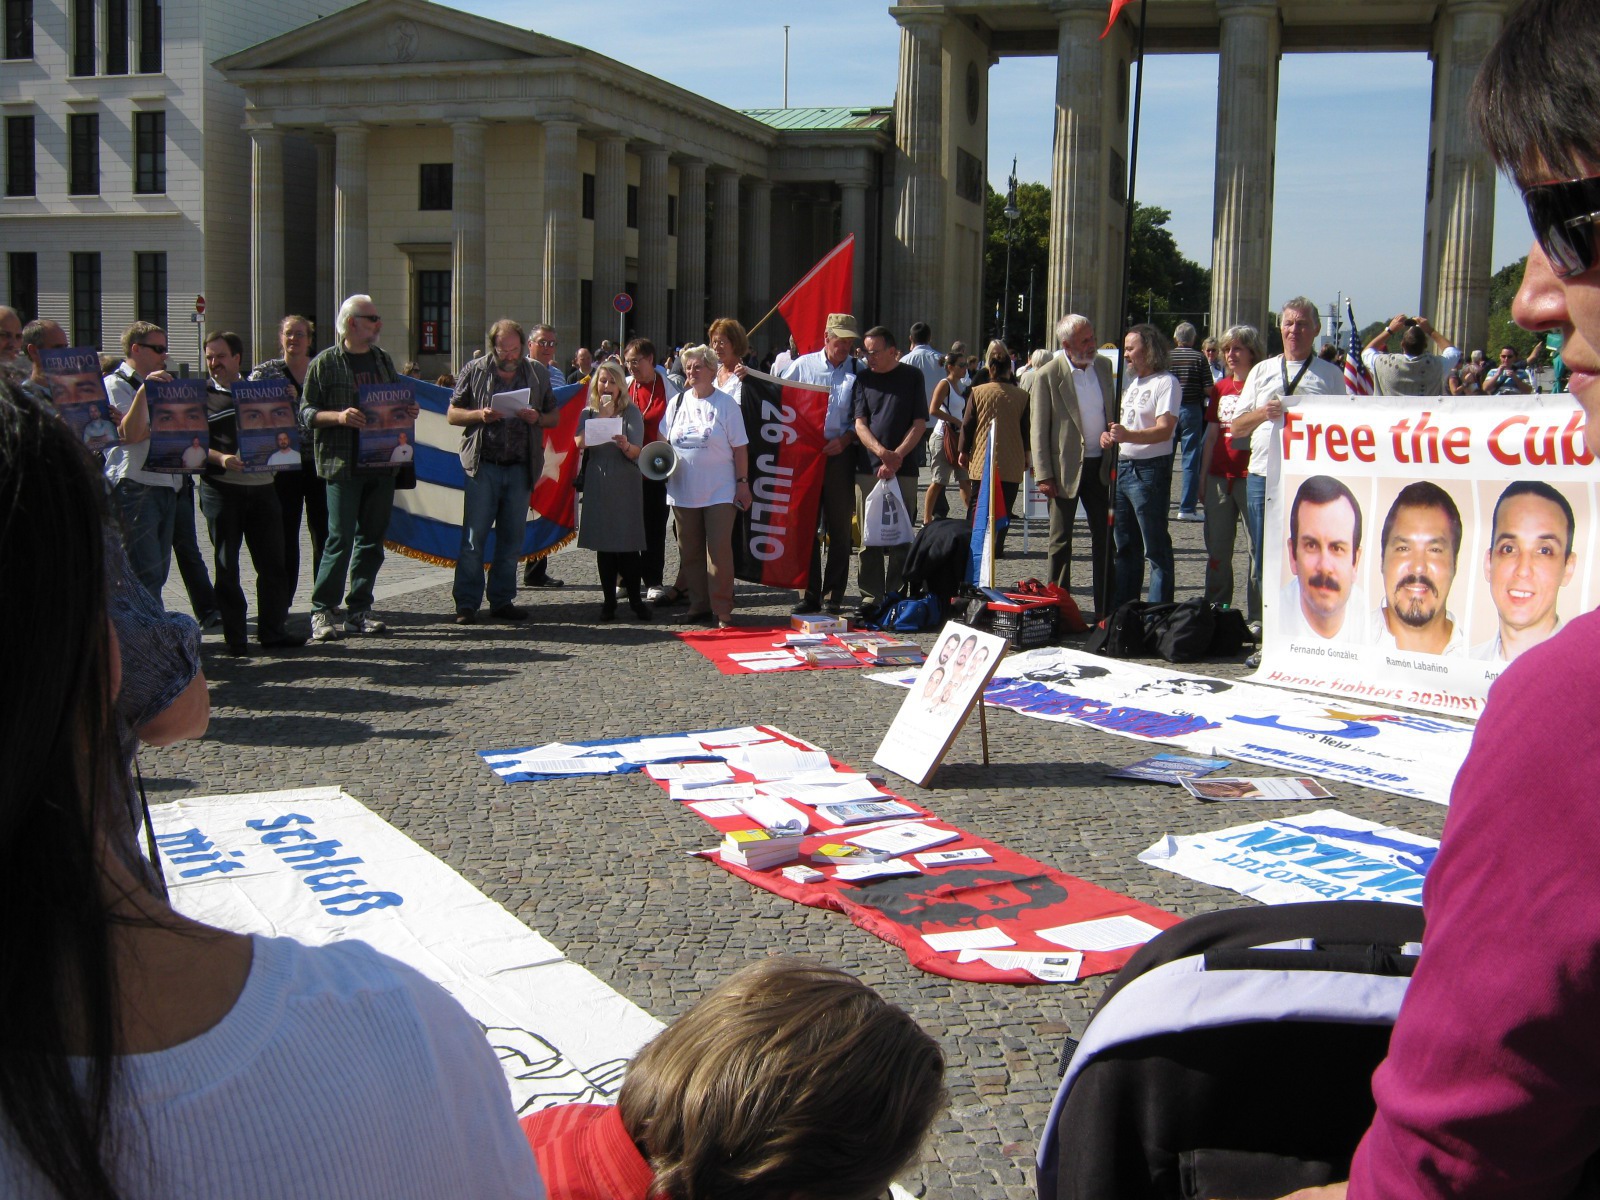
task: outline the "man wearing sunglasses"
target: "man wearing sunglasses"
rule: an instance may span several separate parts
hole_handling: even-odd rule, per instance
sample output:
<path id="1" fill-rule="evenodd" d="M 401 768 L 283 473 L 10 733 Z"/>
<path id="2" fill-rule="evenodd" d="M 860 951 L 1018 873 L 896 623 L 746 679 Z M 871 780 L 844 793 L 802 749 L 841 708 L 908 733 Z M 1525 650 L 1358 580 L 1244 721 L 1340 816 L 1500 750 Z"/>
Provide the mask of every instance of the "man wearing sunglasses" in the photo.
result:
<path id="1" fill-rule="evenodd" d="M 1500 351 L 1498 365 L 1486 375 L 1484 382 L 1484 393 L 1493 395 L 1530 394 L 1533 389 L 1526 370 L 1518 364 L 1515 349 L 1504 346 Z"/>
<path id="2" fill-rule="evenodd" d="M 1512 661 L 1495 684 L 1453 789 L 1441 846 L 1424 886 L 1426 941 L 1382 1064 L 1372 1078 L 1376 1115 L 1353 1159 L 1350 1182 L 1296 1196 L 1552 1200 L 1593 1193 L 1600 1157 L 1600 795 L 1600 614 L 1587 613 Z M 1573 397 L 1585 411 L 1587 448 L 1600 450 L 1600 272 L 1595 222 L 1600 216 L 1600 15 L 1595 0 L 1527 0 L 1508 19 L 1480 70 L 1471 105 L 1492 157 L 1523 189 L 1536 238 L 1512 312 L 1519 325 L 1537 332 L 1562 332 Z"/>

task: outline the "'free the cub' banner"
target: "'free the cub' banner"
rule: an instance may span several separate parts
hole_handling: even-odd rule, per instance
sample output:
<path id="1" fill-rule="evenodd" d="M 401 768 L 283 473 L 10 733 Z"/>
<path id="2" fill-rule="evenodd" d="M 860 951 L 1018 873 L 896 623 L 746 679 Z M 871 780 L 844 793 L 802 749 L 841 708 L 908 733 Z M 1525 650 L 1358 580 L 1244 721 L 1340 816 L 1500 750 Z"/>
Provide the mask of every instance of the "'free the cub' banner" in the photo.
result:
<path id="1" fill-rule="evenodd" d="M 1583 444 L 1583 414 L 1569 395 L 1463 398 L 1307 397 L 1283 415 L 1268 476 L 1263 590 L 1265 643 L 1258 681 L 1384 704 L 1399 704 L 1472 719 L 1480 714 L 1490 686 L 1509 662 L 1600 600 L 1594 460 Z"/>

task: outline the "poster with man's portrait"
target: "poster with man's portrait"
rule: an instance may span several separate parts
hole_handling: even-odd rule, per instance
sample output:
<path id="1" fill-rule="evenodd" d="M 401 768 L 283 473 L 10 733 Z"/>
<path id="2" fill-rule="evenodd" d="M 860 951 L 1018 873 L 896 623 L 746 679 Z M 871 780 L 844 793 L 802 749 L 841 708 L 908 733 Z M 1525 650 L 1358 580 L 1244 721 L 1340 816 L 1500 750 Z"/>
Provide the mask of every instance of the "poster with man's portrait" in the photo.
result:
<path id="1" fill-rule="evenodd" d="M 992 677 L 1008 645 L 1007 639 L 953 622 L 943 627 L 874 757 L 876 763 L 924 786 L 937 768 L 973 706 Z"/>
<path id="2" fill-rule="evenodd" d="M 248 472 L 271 472 L 302 469 L 300 432 L 296 418 L 297 400 L 293 386 L 288 379 L 277 378 L 254 381 L 237 381 L 232 388 L 237 416 L 239 454 Z"/>
<path id="3" fill-rule="evenodd" d="M 208 459 L 209 441 L 205 382 L 198 378 L 180 378 L 166 381 L 148 381 L 145 386 L 150 428 L 146 468 L 152 471 L 173 474 L 197 474 L 203 471 Z"/>

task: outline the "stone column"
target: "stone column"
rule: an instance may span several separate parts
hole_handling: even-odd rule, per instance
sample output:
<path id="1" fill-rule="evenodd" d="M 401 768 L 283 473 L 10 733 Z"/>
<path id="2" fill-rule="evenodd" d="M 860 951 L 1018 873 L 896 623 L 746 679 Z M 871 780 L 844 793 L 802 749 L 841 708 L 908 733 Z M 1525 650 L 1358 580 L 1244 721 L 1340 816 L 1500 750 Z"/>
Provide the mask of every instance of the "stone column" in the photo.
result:
<path id="1" fill-rule="evenodd" d="M 1424 282 L 1420 310 L 1442 334 L 1465 352 L 1485 346 L 1492 258 L 1495 190 L 1494 168 L 1468 117 L 1468 95 L 1480 65 L 1501 27 L 1503 6 L 1493 0 L 1449 0 L 1437 22 L 1433 55 L 1435 67 L 1424 249 Z"/>
<path id="2" fill-rule="evenodd" d="M 852 313 L 859 321 L 863 316 L 867 269 L 868 265 L 866 184 L 845 181 L 841 186 L 841 240 L 846 236 L 855 234 L 854 261 L 854 276 L 852 296 Z"/>
<path id="3" fill-rule="evenodd" d="M 1221 19 L 1210 329 L 1214 335 L 1237 323 L 1249 324 L 1264 332 L 1272 302 L 1269 294 L 1277 101 L 1281 27 L 1276 3 L 1259 0 L 1217 0 Z"/>
<path id="4" fill-rule="evenodd" d="M 578 334 L 580 293 L 577 246 L 577 232 L 581 209 L 581 182 L 579 177 L 577 153 L 577 122 L 565 118 L 544 121 L 545 145 L 544 172 L 544 279 L 542 321 L 553 325 L 563 343 L 574 343 Z"/>
<path id="5" fill-rule="evenodd" d="M 320 137 L 315 141 L 316 163 L 316 274 L 315 311 L 311 314 L 322 336 L 315 341 L 315 348 L 323 348 L 330 344 L 337 307 L 342 298 L 335 296 L 335 146 L 332 139 Z"/>
<path id="6" fill-rule="evenodd" d="M 453 245 L 451 311 L 451 353 L 458 368 L 469 360 L 474 349 L 484 344 L 487 327 L 485 304 L 486 281 L 485 212 L 485 123 L 479 120 L 452 121 L 453 143 Z"/>
<path id="7" fill-rule="evenodd" d="M 711 318 L 732 317 L 738 314 L 740 267 L 740 177 L 737 171 L 727 168 L 714 168 L 711 173 L 715 190 L 713 199 L 711 259 Z"/>
<path id="8" fill-rule="evenodd" d="M 335 307 L 352 294 L 368 293 L 368 208 L 367 129 L 357 124 L 335 125 L 334 233 L 335 257 L 334 277 Z"/>
<path id="9" fill-rule="evenodd" d="M 596 139 L 596 150 L 593 284 L 591 306 L 592 337 L 596 345 L 602 338 L 614 336 L 618 323 L 612 299 L 626 286 L 626 139 L 619 135 L 604 135 Z"/>
<path id="10" fill-rule="evenodd" d="M 277 327 L 285 311 L 284 242 L 283 133 L 270 127 L 252 130 L 251 249 L 251 305 L 252 361 L 259 361 L 276 355 L 278 350 Z"/>
<path id="11" fill-rule="evenodd" d="M 752 180 L 749 188 L 748 235 L 741 239 L 743 250 L 741 269 L 743 295 L 739 315 L 742 322 L 748 327 L 760 319 L 772 306 L 778 297 L 772 294 L 771 271 L 771 240 L 772 184 L 764 180 Z M 764 348 L 773 342 L 769 322 L 756 333 L 753 343 Z"/>
<path id="12" fill-rule="evenodd" d="M 702 342 L 706 329 L 706 164 L 698 160 L 684 160 L 679 168 L 676 329 L 672 332 L 673 340 L 680 344 Z"/>
<path id="13" fill-rule="evenodd" d="M 1102 339 L 1115 338 L 1120 324 L 1115 298 L 1103 295 L 1104 257 L 1108 248 L 1101 234 L 1108 214 L 1110 181 L 1103 135 L 1107 106 L 1117 102 L 1104 94 L 1104 50 L 1099 38 L 1105 23 L 1104 4 L 1075 0 L 1051 5 L 1059 24 L 1051 219 L 1047 279 L 1047 329 L 1069 311 L 1088 315 Z M 1114 273 L 1120 277 L 1120 259 Z"/>
<path id="14" fill-rule="evenodd" d="M 895 280 L 890 319 L 893 328 L 903 329 L 916 320 L 935 320 L 942 280 L 945 176 L 942 160 L 942 118 L 943 36 L 946 18 L 940 13 L 896 12 L 901 27 L 898 81 L 895 108 Z"/>
<path id="15" fill-rule="evenodd" d="M 662 345 L 671 339 L 673 331 L 667 327 L 669 246 L 667 217 L 669 151 L 663 146 L 645 146 L 639 152 L 640 162 L 638 282 L 639 295 L 634 313 L 634 329 Z M 679 222 L 683 224 L 683 214 L 680 207 Z"/>

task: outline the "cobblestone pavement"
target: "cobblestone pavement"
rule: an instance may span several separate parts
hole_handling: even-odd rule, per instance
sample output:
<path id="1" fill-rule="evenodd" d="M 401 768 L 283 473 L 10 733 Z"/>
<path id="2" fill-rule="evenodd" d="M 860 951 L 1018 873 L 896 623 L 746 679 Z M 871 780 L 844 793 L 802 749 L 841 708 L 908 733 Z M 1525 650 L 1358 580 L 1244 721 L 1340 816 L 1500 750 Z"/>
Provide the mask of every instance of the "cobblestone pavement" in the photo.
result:
<path id="1" fill-rule="evenodd" d="M 477 750 L 748 723 L 774 723 L 865 769 L 900 696 L 847 670 L 725 677 L 673 637 L 682 608 L 664 610 L 656 624 L 598 624 L 599 592 L 591 554 L 568 549 L 551 562 L 566 588 L 520 592 L 534 613 L 527 625 L 454 626 L 449 573 L 391 554 L 379 577 L 378 608 L 393 632 L 272 657 L 228 659 L 216 634 L 206 637 L 214 714 L 206 738 L 141 757 L 151 799 L 331 784 L 342 786 L 623 994 L 668 1021 L 740 964 L 779 951 L 813 956 L 857 974 L 913 1014 L 945 1047 L 951 1100 L 918 1166 L 902 1177 L 915 1194 L 960 1199 L 1033 1196 L 1032 1158 L 1054 1092 L 1063 1039 L 1080 1034 L 1108 976 L 1069 986 L 1008 987 L 950 981 L 915 970 L 900 952 L 835 914 L 802 907 L 755 888 L 687 853 L 710 845 L 709 829 L 639 777 L 577 779 L 556 784 L 500 784 L 474 755 Z M 1127 739 L 996 710 L 988 715 L 992 764 L 982 767 L 975 721 L 960 735 L 930 790 L 891 780 L 942 817 L 1071 873 L 1185 916 L 1249 902 L 1234 894 L 1141 865 L 1135 856 L 1167 832 L 1195 832 L 1318 806 L 1201 806 L 1176 787 L 1105 780 L 1103 769 L 1143 758 L 1152 747 Z M 1437 837 L 1445 809 L 1423 802 L 1336 784 L 1337 808 Z M 1204 566 L 1200 524 L 1172 522 L 1181 599 L 1201 588 Z M 1043 574 L 1043 526 L 1035 523 L 1025 550 L 1018 530 L 1000 567 L 1002 583 Z M 739 584 L 736 616 L 751 623 L 784 620 L 794 595 Z M 1246 673 L 1237 662 L 1199 668 L 1232 678 Z M 310 583 L 302 573 L 296 609 L 304 623 Z M 1074 584 L 1088 580 L 1088 563 L 1074 564 Z M 187 610 L 174 582 L 167 603 Z"/>

